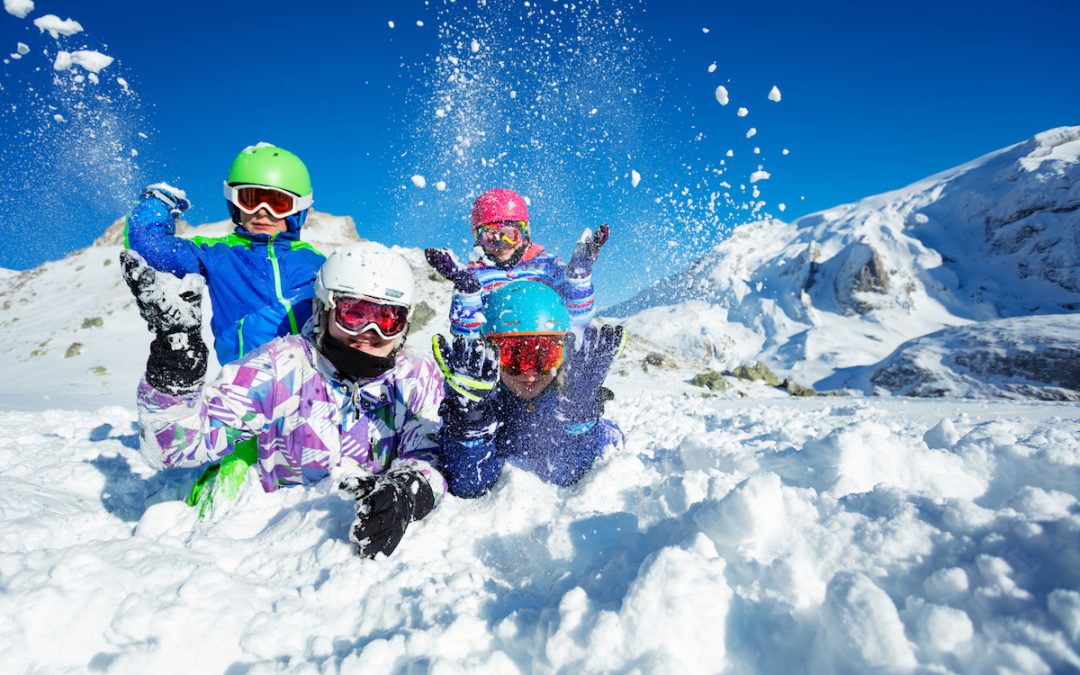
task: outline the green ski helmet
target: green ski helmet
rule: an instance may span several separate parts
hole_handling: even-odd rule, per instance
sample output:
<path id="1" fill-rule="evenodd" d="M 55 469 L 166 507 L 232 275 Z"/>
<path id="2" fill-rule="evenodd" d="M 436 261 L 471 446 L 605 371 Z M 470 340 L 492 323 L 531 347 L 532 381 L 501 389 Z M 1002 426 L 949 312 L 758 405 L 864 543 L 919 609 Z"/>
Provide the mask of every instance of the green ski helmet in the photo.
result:
<path id="1" fill-rule="evenodd" d="M 225 192 L 229 206 L 230 214 L 235 222 L 239 223 L 239 212 L 228 198 L 231 192 L 231 187 L 238 185 L 258 185 L 278 188 L 290 192 L 299 198 L 298 205 L 302 207 L 300 213 L 289 216 L 289 220 L 296 219 L 296 228 L 301 225 L 313 200 L 313 192 L 309 172 L 304 163 L 292 152 L 265 142 L 260 142 L 243 150 L 233 160 L 225 182 Z"/>
<path id="2" fill-rule="evenodd" d="M 505 285 L 492 292 L 486 300 L 484 311 L 485 321 L 483 332 L 485 337 L 496 337 L 508 335 L 564 335 L 570 331 L 570 316 L 563 300 L 556 291 L 541 282 L 526 280 L 519 280 Z"/>

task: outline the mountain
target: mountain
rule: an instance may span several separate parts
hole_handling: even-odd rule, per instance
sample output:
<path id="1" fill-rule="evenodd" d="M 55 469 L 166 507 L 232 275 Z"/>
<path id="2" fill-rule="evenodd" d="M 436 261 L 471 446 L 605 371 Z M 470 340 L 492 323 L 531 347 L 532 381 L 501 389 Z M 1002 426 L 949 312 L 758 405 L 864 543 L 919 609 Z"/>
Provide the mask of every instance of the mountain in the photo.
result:
<path id="1" fill-rule="evenodd" d="M 821 385 L 832 382 L 840 369 L 874 364 L 906 341 L 947 327 L 1003 318 L 1080 311 L 1080 127 L 1061 127 L 897 190 L 786 222 L 770 219 L 744 225 L 687 269 L 606 312 L 613 317 L 623 317 L 632 331 L 664 348 L 727 368 L 749 360 L 762 359 L 787 376 Z"/>
<path id="2" fill-rule="evenodd" d="M 0 355 L 0 371 L 18 385 L 0 393 L 0 408 L 19 409 L 57 408 L 91 410 L 107 404 L 133 406 L 135 387 L 143 370 L 151 337 L 119 272 L 118 255 L 123 243 L 123 219 L 114 222 L 91 246 L 24 272 L 0 274 L 0 340 L 6 347 Z M 420 250 L 394 247 L 412 266 L 417 284 L 417 299 L 410 342 L 425 350 L 435 330 L 447 331 L 451 285 L 430 271 Z M 347 243 L 361 241 L 352 218 L 312 212 L 304 226 L 303 239 L 325 253 Z M 180 236 L 222 236 L 235 226 L 228 220 L 197 226 L 182 222 L 176 227 Z M 212 345 L 208 321 L 204 321 L 204 339 Z M 217 368 L 211 349 L 210 374 Z M 209 313 L 209 301 L 202 304 Z"/>

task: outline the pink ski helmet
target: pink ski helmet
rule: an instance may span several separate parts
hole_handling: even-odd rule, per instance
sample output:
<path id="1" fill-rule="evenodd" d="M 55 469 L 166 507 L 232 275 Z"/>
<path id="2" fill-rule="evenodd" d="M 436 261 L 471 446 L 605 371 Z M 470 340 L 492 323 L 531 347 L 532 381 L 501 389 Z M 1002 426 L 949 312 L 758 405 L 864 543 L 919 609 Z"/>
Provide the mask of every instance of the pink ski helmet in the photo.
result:
<path id="1" fill-rule="evenodd" d="M 524 199 L 517 193 L 512 190 L 504 188 L 496 188 L 483 192 L 474 202 L 471 213 L 471 225 L 474 232 L 479 225 L 500 221 L 523 221 L 528 223 L 529 217 L 527 206 Z"/>

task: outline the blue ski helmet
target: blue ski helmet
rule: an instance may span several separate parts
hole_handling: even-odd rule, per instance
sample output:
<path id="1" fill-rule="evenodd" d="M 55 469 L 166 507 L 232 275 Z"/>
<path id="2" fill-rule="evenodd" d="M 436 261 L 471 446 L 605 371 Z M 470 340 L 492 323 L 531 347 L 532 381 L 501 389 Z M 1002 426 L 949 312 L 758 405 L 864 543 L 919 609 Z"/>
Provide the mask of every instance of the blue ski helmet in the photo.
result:
<path id="1" fill-rule="evenodd" d="M 563 335 L 570 331 L 570 316 L 563 300 L 556 291 L 541 282 L 521 280 L 504 285 L 492 292 L 486 300 L 484 310 L 485 322 L 483 332 L 485 337 L 497 337 L 507 335 Z"/>

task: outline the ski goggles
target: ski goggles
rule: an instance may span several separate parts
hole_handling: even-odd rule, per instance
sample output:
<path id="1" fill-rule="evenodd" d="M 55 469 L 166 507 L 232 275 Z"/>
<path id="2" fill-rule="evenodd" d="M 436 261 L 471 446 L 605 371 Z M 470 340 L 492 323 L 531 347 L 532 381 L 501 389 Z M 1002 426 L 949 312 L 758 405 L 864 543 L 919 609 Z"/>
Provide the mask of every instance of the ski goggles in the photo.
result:
<path id="1" fill-rule="evenodd" d="M 275 218 L 284 218 L 299 212 L 310 207 L 313 202 L 313 194 L 301 197 L 288 191 L 273 187 L 258 185 L 231 185 L 225 182 L 224 193 L 229 202 L 245 213 L 252 215 L 264 206 Z"/>
<path id="2" fill-rule="evenodd" d="M 345 333 L 355 336 L 372 329 L 384 339 L 392 339 L 404 332 L 408 325 L 409 308 L 403 305 L 387 304 L 371 299 L 340 296 L 336 297 L 331 294 L 330 300 L 334 322 Z"/>
<path id="3" fill-rule="evenodd" d="M 528 235 L 528 221 L 496 221 L 490 223 L 486 223 L 477 227 L 477 238 L 480 243 L 487 248 L 494 248 L 504 243 L 514 246 L 519 245 Z"/>
<path id="4" fill-rule="evenodd" d="M 528 336 L 506 336 L 489 338 L 489 340 L 498 346 L 501 371 L 513 375 L 517 375 L 527 372 L 539 372 L 544 373 L 556 370 L 563 362 L 565 353 L 563 337 L 559 335 L 532 335 Z"/>

